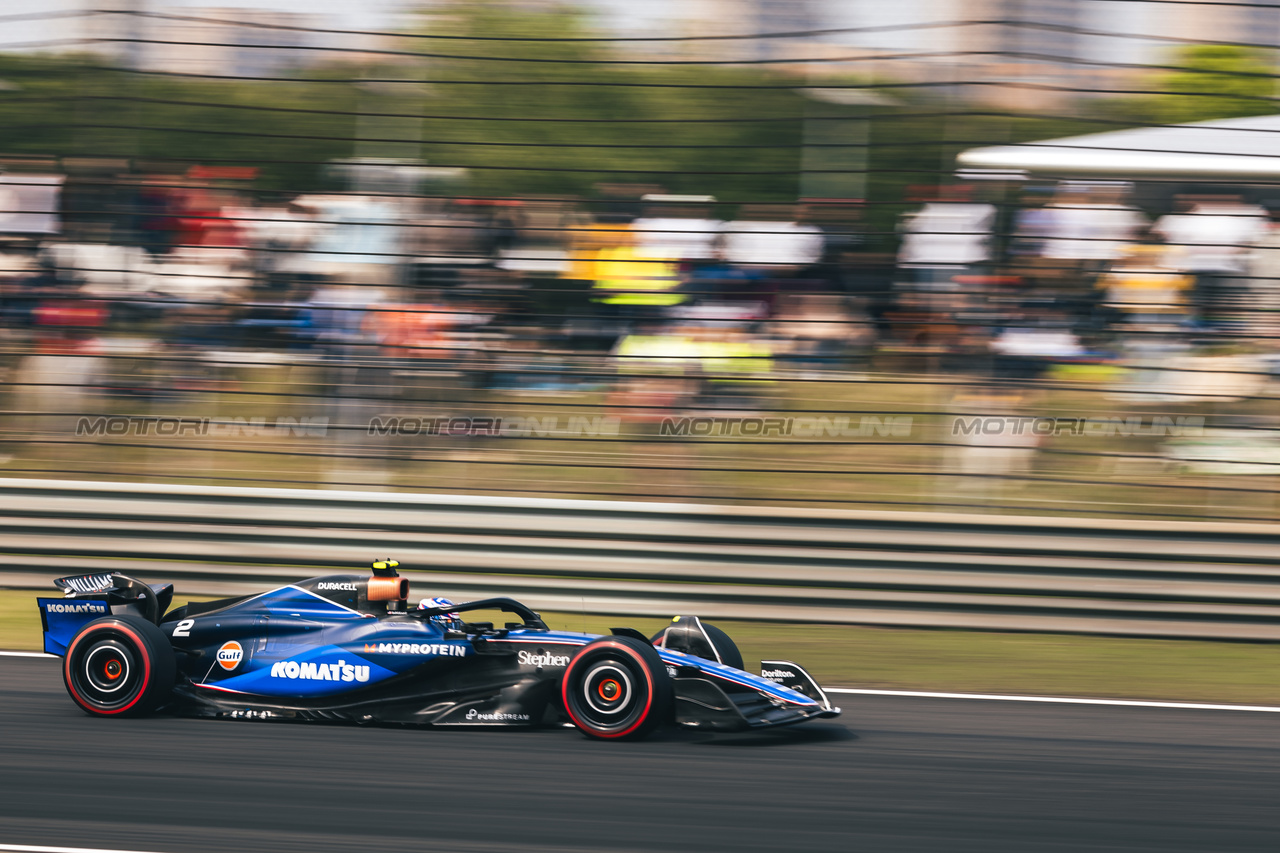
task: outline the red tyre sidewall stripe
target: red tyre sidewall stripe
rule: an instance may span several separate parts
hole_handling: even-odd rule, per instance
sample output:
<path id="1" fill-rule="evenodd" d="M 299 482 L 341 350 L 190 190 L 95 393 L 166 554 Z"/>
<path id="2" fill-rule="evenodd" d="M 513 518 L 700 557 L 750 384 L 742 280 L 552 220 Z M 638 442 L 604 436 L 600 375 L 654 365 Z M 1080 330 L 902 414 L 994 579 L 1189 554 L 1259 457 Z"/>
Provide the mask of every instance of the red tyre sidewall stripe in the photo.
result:
<path id="1" fill-rule="evenodd" d="M 648 687 L 645 706 L 641 715 L 630 727 L 618 732 L 603 732 L 577 718 L 569 701 L 569 687 L 571 674 L 578 661 L 582 659 L 581 654 L 570 662 L 562 678 L 562 702 L 566 712 L 575 725 L 582 729 L 590 730 L 595 736 L 609 738 L 620 738 L 632 733 L 647 720 L 651 709 L 655 691 L 655 687 L 648 665 L 634 650 L 622 644 L 610 642 L 591 646 L 592 649 L 608 647 L 621 651 L 640 664 Z"/>
<path id="2" fill-rule="evenodd" d="M 151 662 L 150 655 L 141 637 L 130 628 L 121 624 L 110 624 L 82 633 L 74 639 L 64 658 L 64 679 L 73 698 L 84 709 L 98 715 L 114 715 L 123 713 L 133 707 L 142 697 L 149 683 L 151 672 Z M 121 708 L 108 710 L 96 708 L 76 690 L 71 671 L 72 661 L 75 650 L 86 637 L 104 630 L 117 631 L 132 638 L 142 658 L 144 670 L 143 680 L 133 700 Z"/>

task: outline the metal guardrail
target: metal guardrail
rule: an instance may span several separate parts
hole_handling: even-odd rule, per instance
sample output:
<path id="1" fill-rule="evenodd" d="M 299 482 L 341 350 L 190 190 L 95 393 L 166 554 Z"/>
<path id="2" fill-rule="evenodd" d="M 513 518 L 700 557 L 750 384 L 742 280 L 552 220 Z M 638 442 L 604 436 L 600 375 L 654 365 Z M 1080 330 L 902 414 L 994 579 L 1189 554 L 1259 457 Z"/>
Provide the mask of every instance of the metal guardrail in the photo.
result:
<path id="1" fill-rule="evenodd" d="M 231 488 L 0 479 L 0 585 L 44 588 L 55 575 L 112 568 L 177 585 L 181 593 L 235 594 L 323 572 L 357 570 L 376 556 L 395 556 L 419 593 L 465 599 L 503 592 L 541 609 L 636 615 L 695 613 L 706 617 L 902 626 L 1280 641 L 1280 525 L 1121 521 L 917 513 L 889 513 L 312 490 Z"/>

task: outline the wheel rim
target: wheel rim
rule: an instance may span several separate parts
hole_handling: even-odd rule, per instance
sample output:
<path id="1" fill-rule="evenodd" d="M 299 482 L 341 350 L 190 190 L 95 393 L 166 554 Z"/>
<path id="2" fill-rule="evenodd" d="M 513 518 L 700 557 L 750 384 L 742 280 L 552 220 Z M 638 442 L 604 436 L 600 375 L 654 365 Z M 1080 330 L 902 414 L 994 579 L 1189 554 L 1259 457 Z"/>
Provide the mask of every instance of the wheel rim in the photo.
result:
<path id="1" fill-rule="evenodd" d="M 624 715 L 635 703 L 635 691 L 630 674 L 615 662 L 607 661 L 596 665 L 588 671 L 583 682 L 583 692 L 587 705 L 602 720 L 610 724 L 616 721 L 619 714 Z"/>
<path id="2" fill-rule="evenodd" d="M 71 662 L 71 674 L 76 692 L 88 703 L 100 710 L 118 709 L 133 703 L 143 683 L 143 663 L 129 643 L 120 636 L 108 635 L 97 639 Z"/>
<path id="3" fill-rule="evenodd" d="M 565 695 L 571 716 L 578 725 L 598 734 L 618 736 L 634 729 L 646 715 L 650 706 L 651 684 L 639 664 L 624 654 L 605 652 L 578 662 L 573 671 Z"/>

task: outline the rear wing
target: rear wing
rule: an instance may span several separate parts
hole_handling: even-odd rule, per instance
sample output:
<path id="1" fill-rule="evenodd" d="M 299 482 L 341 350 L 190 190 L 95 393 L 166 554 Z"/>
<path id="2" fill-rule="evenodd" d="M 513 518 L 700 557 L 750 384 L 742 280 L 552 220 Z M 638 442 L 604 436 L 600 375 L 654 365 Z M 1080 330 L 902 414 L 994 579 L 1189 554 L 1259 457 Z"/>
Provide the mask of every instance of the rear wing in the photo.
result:
<path id="1" fill-rule="evenodd" d="M 65 598 L 37 598 L 37 604 L 41 614 L 44 652 L 62 657 L 74 636 L 89 622 L 112 613 L 135 613 L 156 623 L 172 601 L 173 584 L 152 585 L 116 572 L 59 577 L 54 583 L 64 594 Z"/>

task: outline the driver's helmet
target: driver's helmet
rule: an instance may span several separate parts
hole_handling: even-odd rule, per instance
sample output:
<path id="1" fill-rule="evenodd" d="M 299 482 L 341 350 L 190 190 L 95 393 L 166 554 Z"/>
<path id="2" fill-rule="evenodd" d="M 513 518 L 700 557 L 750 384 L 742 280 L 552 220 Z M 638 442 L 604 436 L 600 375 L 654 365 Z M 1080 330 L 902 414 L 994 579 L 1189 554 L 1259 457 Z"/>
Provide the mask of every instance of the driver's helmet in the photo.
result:
<path id="1" fill-rule="evenodd" d="M 463 623 L 458 612 L 448 612 L 428 617 L 431 622 L 439 624 L 446 629 L 461 630 Z M 422 598 L 418 605 L 419 610 L 437 609 L 451 607 L 455 604 L 447 598 L 440 597 Z"/>

